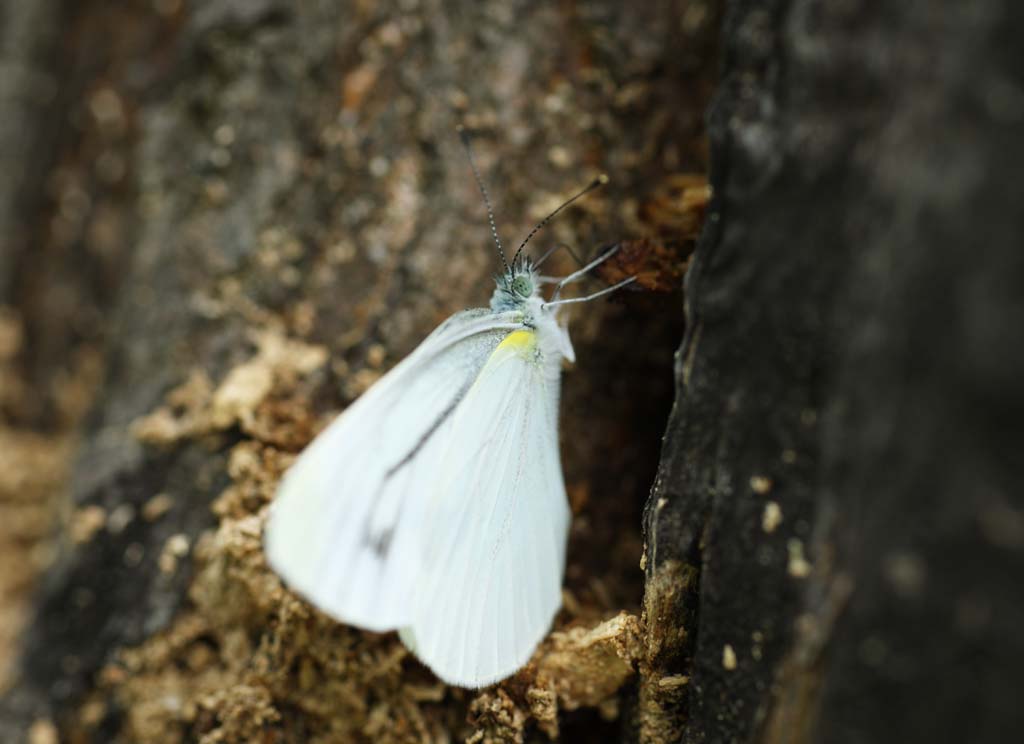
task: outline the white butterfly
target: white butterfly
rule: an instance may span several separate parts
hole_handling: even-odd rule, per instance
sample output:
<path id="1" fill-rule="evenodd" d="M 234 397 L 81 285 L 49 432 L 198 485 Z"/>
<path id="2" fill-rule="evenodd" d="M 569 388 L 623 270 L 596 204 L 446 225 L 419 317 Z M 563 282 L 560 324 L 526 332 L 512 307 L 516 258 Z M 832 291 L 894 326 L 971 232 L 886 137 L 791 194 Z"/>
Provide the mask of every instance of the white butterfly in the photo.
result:
<path id="1" fill-rule="evenodd" d="M 561 288 L 609 257 L 614 249 L 559 282 L 550 301 L 539 295 L 543 279 L 522 251 L 532 235 L 560 210 L 605 180 L 600 178 L 556 210 L 530 233 L 509 264 L 505 261 L 487 196 L 474 164 L 504 267 L 488 309 L 466 310 L 449 318 L 317 437 L 285 475 L 270 513 L 264 545 L 270 565 L 298 592 L 336 620 L 375 632 L 395 630 L 414 654 L 447 684 L 477 688 L 503 679 L 524 666 L 548 630 L 559 607 L 570 516 L 560 462 L 557 433 L 561 359 L 575 360 L 570 338 L 558 318 L 559 307 L 609 293 L 630 279 L 584 298 L 558 299 Z"/>

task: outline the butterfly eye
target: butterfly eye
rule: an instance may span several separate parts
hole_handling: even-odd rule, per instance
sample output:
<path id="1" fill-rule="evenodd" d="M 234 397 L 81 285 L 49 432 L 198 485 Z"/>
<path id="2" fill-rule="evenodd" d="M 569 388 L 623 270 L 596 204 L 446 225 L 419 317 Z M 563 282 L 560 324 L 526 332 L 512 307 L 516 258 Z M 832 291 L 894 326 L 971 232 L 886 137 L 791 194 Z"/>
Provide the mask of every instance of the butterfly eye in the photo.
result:
<path id="1" fill-rule="evenodd" d="M 522 297 L 528 297 L 532 294 L 533 288 L 532 283 L 528 277 L 523 275 L 521 275 L 514 278 L 511 284 L 512 290 L 518 295 Z"/>

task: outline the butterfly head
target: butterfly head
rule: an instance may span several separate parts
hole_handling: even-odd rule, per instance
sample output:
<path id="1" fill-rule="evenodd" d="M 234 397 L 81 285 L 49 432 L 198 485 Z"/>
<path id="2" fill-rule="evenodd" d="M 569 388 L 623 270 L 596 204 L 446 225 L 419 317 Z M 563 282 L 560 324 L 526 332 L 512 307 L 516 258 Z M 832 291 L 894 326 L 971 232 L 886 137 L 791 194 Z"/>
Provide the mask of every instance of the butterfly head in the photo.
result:
<path id="1" fill-rule="evenodd" d="M 531 298 L 539 295 L 539 287 L 538 276 L 530 258 L 523 256 L 519 256 L 512 263 L 507 271 L 495 277 L 496 287 L 490 303 L 492 309 L 496 312 L 519 309 Z"/>

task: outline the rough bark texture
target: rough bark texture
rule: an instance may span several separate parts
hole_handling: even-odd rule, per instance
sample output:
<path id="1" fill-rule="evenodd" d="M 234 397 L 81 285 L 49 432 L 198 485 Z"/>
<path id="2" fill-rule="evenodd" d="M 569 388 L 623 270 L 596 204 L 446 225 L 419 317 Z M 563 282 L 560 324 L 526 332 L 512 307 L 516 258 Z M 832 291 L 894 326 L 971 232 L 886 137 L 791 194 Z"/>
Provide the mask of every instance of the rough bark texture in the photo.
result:
<path id="1" fill-rule="evenodd" d="M 688 742 L 1004 742 L 1020 737 L 1023 648 L 1020 578 L 1024 565 L 1024 518 L 1019 489 L 1024 353 L 1016 338 L 1024 310 L 1024 255 L 1020 251 L 1024 107 L 1024 56 L 1020 55 L 1021 5 L 996 2 L 740 2 L 731 3 L 724 30 L 724 77 L 710 117 L 713 199 L 708 225 L 686 282 L 688 331 L 677 361 L 679 387 L 659 475 L 647 513 L 647 630 L 663 643 L 654 664 L 668 675 L 683 667 L 692 676 L 680 695 L 644 686 L 648 707 L 664 712 L 663 738 Z"/>
<path id="2" fill-rule="evenodd" d="M 31 3 L 0 4 L 0 165 L 0 560 L 11 567 L 0 622 L 1 740 L 67 741 L 422 741 L 867 742 L 1011 742 L 1022 728 L 1024 513 L 1018 488 L 1024 405 L 1024 253 L 1020 253 L 1024 114 L 1024 9 L 1000 0 L 727 2 L 616 3 L 353 3 L 271 0 Z M 603 243 L 630 241 L 616 273 L 640 271 L 649 290 L 682 271 L 709 159 L 714 199 L 685 283 L 685 335 L 680 295 L 636 291 L 577 313 L 572 327 L 580 362 L 565 378 L 562 447 L 574 515 L 564 613 L 528 668 L 484 692 L 445 689 L 389 636 L 368 635 L 331 622 L 285 591 L 261 559 L 260 530 L 277 478 L 311 435 L 454 310 L 485 303 L 494 263 L 479 198 L 453 133 L 456 122 L 470 124 L 508 242 L 599 169 L 611 173 L 613 186 L 554 224 L 540 248 L 564 241 L 588 253 Z"/>

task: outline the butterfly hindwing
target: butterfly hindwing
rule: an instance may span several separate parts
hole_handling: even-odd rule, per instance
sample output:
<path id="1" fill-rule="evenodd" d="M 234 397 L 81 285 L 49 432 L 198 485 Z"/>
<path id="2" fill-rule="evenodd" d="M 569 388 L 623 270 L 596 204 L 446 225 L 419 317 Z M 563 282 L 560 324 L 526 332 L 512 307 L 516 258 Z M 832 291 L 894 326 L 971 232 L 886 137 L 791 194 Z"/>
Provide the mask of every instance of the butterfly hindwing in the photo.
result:
<path id="1" fill-rule="evenodd" d="M 561 584 L 570 514 L 560 465 L 557 435 L 560 353 L 549 344 L 540 344 L 536 332 L 523 330 L 508 335 L 489 358 L 455 414 L 436 489 L 428 497 L 422 530 L 427 539 L 412 620 L 402 637 L 443 681 L 478 688 L 511 674 L 524 665 L 549 628 L 561 602 Z"/>

